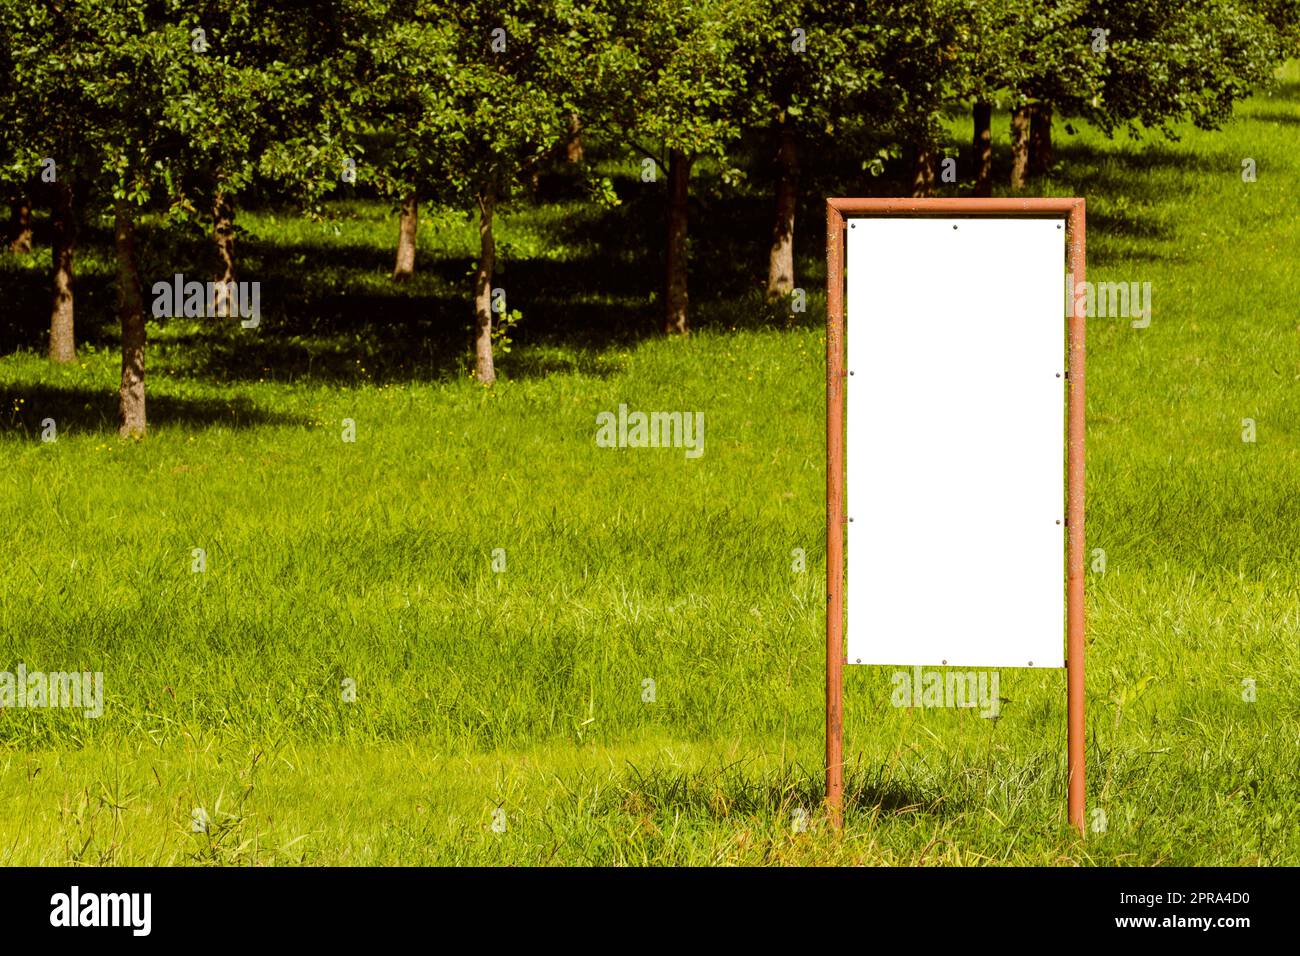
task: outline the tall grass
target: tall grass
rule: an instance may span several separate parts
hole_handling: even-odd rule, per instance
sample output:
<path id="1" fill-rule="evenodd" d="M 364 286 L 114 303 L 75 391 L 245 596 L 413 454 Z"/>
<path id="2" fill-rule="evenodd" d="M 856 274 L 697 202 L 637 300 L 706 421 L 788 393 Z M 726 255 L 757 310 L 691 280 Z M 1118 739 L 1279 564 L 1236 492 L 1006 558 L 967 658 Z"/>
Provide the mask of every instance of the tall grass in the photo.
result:
<path id="1" fill-rule="evenodd" d="M 1088 198 L 1090 279 L 1153 283 L 1151 327 L 1098 318 L 1089 327 L 1088 547 L 1107 554 L 1088 582 L 1088 733 L 1090 836 L 1080 843 L 1064 825 L 1064 672 L 1002 671 L 1000 716 L 894 707 L 889 670 L 850 667 L 845 689 L 850 805 L 845 838 L 829 835 L 820 816 L 824 592 L 824 344 L 817 296 L 808 315 L 779 317 L 710 261 L 710 242 L 736 242 L 725 216 L 698 219 L 696 305 L 702 331 L 685 342 L 655 338 L 652 270 L 636 256 L 652 233 L 611 240 L 651 207 L 644 196 L 606 212 L 566 199 L 516 206 L 502 221 L 503 286 L 524 317 L 501 382 L 487 391 L 463 376 L 465 272 L 473 257 L 473 226 L 448 215 L 424 227 L 416 283 L 395 291 L 385 279 L 396 227 L 385 205 L 353 200 L 319 224 L 265 209 L 242 212 L 244 272 L 270 289 L 265 327 L 256 334 L 179 320 L 151 329 L 150 438 L 140 445 L 115 438 L 112 332 L 95 328 L 99 251 L 86 255 L 88 343 L 76 368 L 57 369 L 27 350 L 0 359 L 0 668 L 103 671 L 107 706 L 98 721 L 62 710 L 0 710 L 0 863 L 26 863 L 1292 863 L 1300 862 L 1300 654 L 1300 347 L 1296 139 L 1300 76 L 1293 66 L 1219 134 L 1185 129 L 1179 142 L 1106 140 L 1089 130 L 1058 138 L 1059 169 L 1041 191 Z M 595 447 L 595 415 L 618 407 L 705 412 L 705 454 Z M 815 196 L 804 218 L 803 284 L 820 284 Z M 15 288 L 33 286 L 41 263 L 5 257 L 0 273 Z M 191 253 L 173 245 L 149 267 L 162 276 Z M 954 534 L 952 545 L 976 564 L 982 544 Z M 755 195 L 733 197 L 738 216 L 760 208 Z M 1258 182 L 1241 181 L 1244 157 L 1257 160 Z M 56 419 L 58 442 L 40 441 L 44 418 Z M 191 831 L 196 807 L 209 814 L 207 833 Z"/>

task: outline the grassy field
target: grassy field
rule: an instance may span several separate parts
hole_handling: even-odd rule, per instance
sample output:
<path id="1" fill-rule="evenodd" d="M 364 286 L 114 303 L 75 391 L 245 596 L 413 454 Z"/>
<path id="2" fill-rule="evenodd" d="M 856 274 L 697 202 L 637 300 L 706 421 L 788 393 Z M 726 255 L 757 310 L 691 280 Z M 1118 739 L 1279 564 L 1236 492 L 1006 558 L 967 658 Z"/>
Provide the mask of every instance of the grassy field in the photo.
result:
<path id="1" fill-rule="evenodd" d="M 176 320 L 150 326 L 149 439 L 137 445 L 116 438 L 111 274 L 103 230 L 89 232 L 79 264 L 81 363 L 54 369 L 39 355 L 47 255 L 0 258 L 5 356 L 0 362 L 0 668 L 105 672 L 103 717 L 56 710 L 0 710 L 0 864 L 1300 864 L 1300 271 L 1300 71 L 1292 65 L 1273 94 L 1252 99 L 1224 131 L 1140 142 L 1058 130 L 1058 174 L 1040 192 L 1088 198 L 1090 280 L 1152 282 L 1151 326 L 1098 318 L 1089 327 L 1089 549 L 1105 549 L 1106 566 L 1089 574 L 1088 740 L 1090 835 L 1080 842 L 1064 824 L 1065 673 L 1002 670 L 998 719 L 963 710 L 894 708 L 889 669 L 850 668 L 845 679 L 848 829 L 837 839 L 821 818 L 825 526 L 823 296 L 792 318 L 764 306 L 755 291 L 766 199 L 701 185 L 691 290 L 699 332 L 684 342 L 656 337 L 657 199 L 622 170 L 623 206 L 594 210 L 556 189 L 502 217 L 500 284 L 523 317 L 495 388 L 479 388 L 465 375 L 474 224 L 446 215 L 423 224 L 418 278 L 403 289 L 387 281 L 397 226 L 383 203 L 340 201 L 323 224 L 263 208 L 240 213 L 242 277 L 263 280 L 265 318 L 257 331 Z M 705 454 L 596 447 L 595 415 L 618 407 L 705 412 Z M 143 269 L 148 281 L 200 267 L 199 241 L 154 244 Z M 824 286 L 816 195 L 802 216 L 801 285 Z M 58 441 L 40 441 L 44 418 L 57 420 Z M 1240 178 L 1245 157 L 1258 162 L 1258 182 Z M 952 541 L 980 562 L 980 541 Z"/>

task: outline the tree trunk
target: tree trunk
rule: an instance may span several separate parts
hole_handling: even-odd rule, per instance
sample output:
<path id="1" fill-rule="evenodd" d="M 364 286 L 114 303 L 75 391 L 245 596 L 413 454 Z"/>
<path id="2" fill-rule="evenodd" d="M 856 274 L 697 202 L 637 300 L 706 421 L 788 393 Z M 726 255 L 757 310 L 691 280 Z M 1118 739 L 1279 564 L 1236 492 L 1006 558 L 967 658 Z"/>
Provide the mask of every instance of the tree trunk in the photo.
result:
<path id="1" fill-rule="evenodd" d="M 236 280 L 235 261 L 235 240 L 234 225 L 235 207 L 232 199 L 226 191 L 219 187 L 215 194 L 213 207 L 214 239 L 220 265 L 213 300 L 214 314 L 218 316 L 228 316 L 232 314 L 233 297 L 232 292 L 233 284 Z"/>
<path id="2" fill-rule="evenodd" d="M 990 196 L 992 191 L 992 156 L 991 133 L 992 103 L 981 101 L 975 103 L 973 109 L 973 157 L 976 174 L 974 196 L 985 197 Z"/>
<path id="3" fill-rule="evenodd" d="M 912 192 L 912 197 L 927 197 L 933 195 L 935 180 L 936 154 L 931 145 L 919 143 L 915 145 L 913 153 Z"/>
<path id="4" fill-rule="evenodd" d="M 665 334 L 689 334 L 688 309 L 688 210 L 689 180 L 692 158 L 677 150 L 669 150 L 669 201 L 666 269 L 665 320 Z"/>
<path id="5" fill-rule="evenodd" d="M 418 236 L 418 196 L 412 192 L 403 197 L 400 216 L 399 235 L 395 266 L 391 279 L 396 282 L 404 282 L 411 278 L 414 272 L 417 240 Z"/>
<path id="6" fill-rule="evenodd" d="M 1030 118 L 1030 107 L 1025 104 L 1015 108 L 1012 114 L 1011 125 L 1012 164 L 1010 184 L 1011 191 L 1020 191 L 1025 185 L 1028 162 L 1028 153 Z"/>
<path id="7" fill-rule="evenodd" d="M 581 119 L 576 112 L 569 114 L 569 130 L 565 148 L 566 161 L 571 164 L 577 164 L 582 162 L 584 158 L 584 149 Z"/>
<path id="8" fill-rule="evenodd" d="M 53 217 L 52 266 L 52 283 L 53 293 L 48 354 L 51 362 L 70 363 L 76 361 L 74 318 L 73 264 L 76 238 L 74 203 L 71 185 L 65 181 L 55 183 Z"/>
<path id="9" fill-rule="evenodd" d="M 780 131 L 780 144 L 777 157 L 778 169 L 775 217 L 771 238 L 767 287 L 767 299 L 773 300 L 790 294 L 794 287 L 794 265 L 793 248 L 798 180 L 798 152 L 795 131 L 783 121 Z"/>
<path id="10" fill-rule="evenodd" d="M 145 316 L 136 255 L 134 214 L 128 200 L 118 199 L 115 205 L 115 239 L 119 313 L 122 330 L 122 372 L 119 396 L 119 434 L 123 437 L 144 437 L 146 429 L 144 364 L 146 337 Z"/>
<path id="11" fill-rule="evenodd" d="M 10 252 L 17 254 L 26 254 L 32 252 L 33 242 L 33 236 L 31 222 L 31 202 L 25 190 L 14 196 L 11 205 L 11 217 Z"/>
<path id="12" fill-rule="evenodd" d="M 1051 136 L 1053 112 L 1051 104 L 1039 103 L 1034 105 L 1031 111 L 1029 155 L 1029 173 L 1033 176 L 1046 176 L 1052 164 L 1052 145 Z"/>
<path id="13" fill-rule="evenodd" d="M 493 231 L 493 218 L 495 195 L 493 187 L 487 186 L 478 195 L 479 219 L 480 256 L 475 278 L 475 373 L 478 381 L 487 384 L 495 381 L 495 376 L 492 343 L 492 279 L 495 261 L 495 251 Z"/>

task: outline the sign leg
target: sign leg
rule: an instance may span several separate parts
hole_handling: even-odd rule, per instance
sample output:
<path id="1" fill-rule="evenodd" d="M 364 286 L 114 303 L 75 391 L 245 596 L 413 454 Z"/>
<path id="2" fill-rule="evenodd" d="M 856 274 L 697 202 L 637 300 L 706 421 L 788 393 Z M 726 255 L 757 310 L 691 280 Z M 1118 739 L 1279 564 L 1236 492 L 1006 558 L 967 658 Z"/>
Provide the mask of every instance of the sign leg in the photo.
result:
<path id="1" fill-rule="evenodd" d="M 1085 631 L 1084 605 L 1085 529 L 1085 317 L 1078 305 L 1079 300 L 1072 288 L 1069 322 L 1068 481 L 1067 654 L 1067 738 L 1068 808 L 1069 822 L 1082 836 L 1085 831 Z M 1085 207 L 1081 199 L 1072 208 L 1069 215 L 1070 257 L 1071 270 L 1076 287 L 1085 281 Z"/>
<path id="2" fill-rule="evenodd" d="M 827 216 L 827 609 L 826 654 L 826 808 L 832 828 L 843 829 L 842 675 L 844 659 L 843 628 L 843 540 L 844 528 L 843 493 L 844 471 L 843 438 L 844 397 L 844 219 L 838 211 L 828 205 Z"/>

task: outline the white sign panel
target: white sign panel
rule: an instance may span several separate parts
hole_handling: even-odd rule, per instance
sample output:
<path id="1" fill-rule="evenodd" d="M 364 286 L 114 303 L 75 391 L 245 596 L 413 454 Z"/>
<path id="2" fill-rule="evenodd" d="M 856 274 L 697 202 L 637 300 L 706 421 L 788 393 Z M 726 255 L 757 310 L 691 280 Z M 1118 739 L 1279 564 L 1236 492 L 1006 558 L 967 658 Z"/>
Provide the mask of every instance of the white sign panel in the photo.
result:
<path id="1" fill-rule="evenodd" d="M 1063 667 L 1065 618 L 1065 228 L 1060 218 L 927 218 L 849 218 L 846 253 L 846 379 L 847 659 L 852 664 Z"/>

